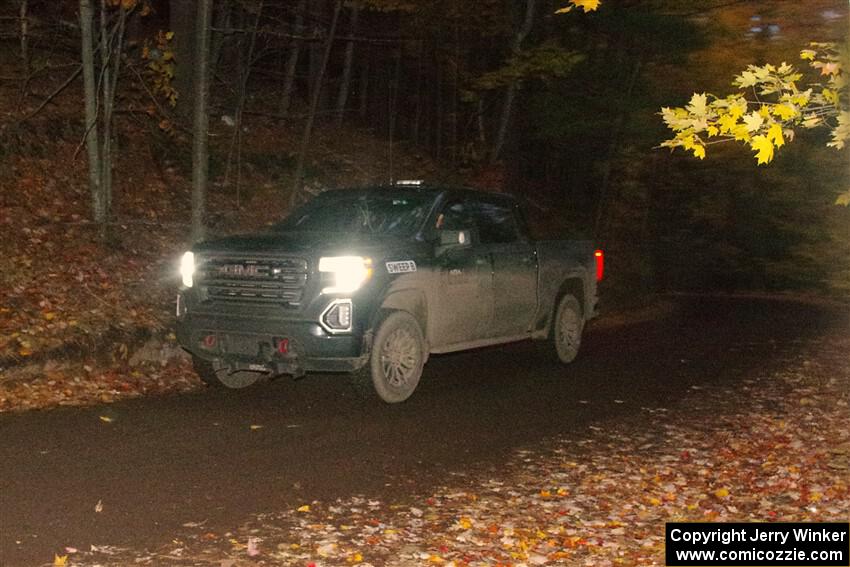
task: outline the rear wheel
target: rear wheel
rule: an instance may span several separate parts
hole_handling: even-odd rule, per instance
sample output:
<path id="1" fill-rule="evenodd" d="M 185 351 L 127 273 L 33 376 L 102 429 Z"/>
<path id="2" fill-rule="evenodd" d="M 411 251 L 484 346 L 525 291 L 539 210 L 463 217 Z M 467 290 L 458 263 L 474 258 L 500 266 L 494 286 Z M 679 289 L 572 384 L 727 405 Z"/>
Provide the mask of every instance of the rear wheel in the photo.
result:
<path id="1" fill-rule="evenodd" d="M 422 332 L 416 320 L 406 312 L 396 311 L 386 317 L 380 325 L 374 339 L 370 362 L 370 373 L 374 389 L 380 398 L 387 403 L 399 403 L 410 397 L 417 386 L 421 376 L 425 360 L 424 339 Z"/>
<path id="2" fill-rule="evenodd" d="M 561 362 L 566 364 L 572 362 L 578 354 L 581 342 L 584 323 L 579 303 L 575 297 L 569 294 L 562 297 L 557 306 L 553 326 L 552 338 L 556 354 Z"/>
<path id="3" fill-rule="evenodd" d="M 197 357 L 193 357 L 193 365 L 196 372 L 202 381 L 212 386 L 221 387 L 225 387 L 233 389 L 241 389 L 251 386 L 265 375 L 260 372 L 249 371 L 243 370 L 233 371 L 228 367 L 218 362 L 211 362 Z"/>

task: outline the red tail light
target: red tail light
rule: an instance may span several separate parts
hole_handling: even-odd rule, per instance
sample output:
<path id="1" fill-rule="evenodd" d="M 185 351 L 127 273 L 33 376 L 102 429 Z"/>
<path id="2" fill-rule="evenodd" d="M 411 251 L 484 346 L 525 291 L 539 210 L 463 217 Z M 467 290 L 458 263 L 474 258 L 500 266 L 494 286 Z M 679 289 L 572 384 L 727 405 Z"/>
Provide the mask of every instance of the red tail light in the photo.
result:
<path id="1" fill-rule="evenodd" d="M 604 252 L 601 250 L 596 250 L 594 253 L 596 272 L 596 282 L 602 281 L 604 274 Z"/>
<path id="2" fill-rule="evenodd" d="M 275 339 L 277 352 L 284 355 L 288 354 L 289 350 L 289 338 L 279 338 Z"/>

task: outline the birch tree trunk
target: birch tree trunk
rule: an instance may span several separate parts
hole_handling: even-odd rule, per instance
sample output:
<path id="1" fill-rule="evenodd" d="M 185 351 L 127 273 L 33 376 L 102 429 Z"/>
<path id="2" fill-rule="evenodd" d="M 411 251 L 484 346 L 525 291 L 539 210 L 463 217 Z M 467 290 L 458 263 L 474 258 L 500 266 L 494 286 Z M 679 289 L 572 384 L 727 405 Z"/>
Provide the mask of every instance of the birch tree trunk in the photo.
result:
<path id="1" fill-rule="evenodd" d="M 99 224 L 105 223 L 105 211 L 101 188 L 100 177 L 101 166 L 98 125 L 97 98 L 97 88 L 94 65 L 93 34 L 92 21 L 94 15 L 91 0 L 80 0 L 80 25 L 82 41 L 82 60 L 84 87 L 85 116 L 86 124 L 85 138 L 88 162 L 89 186 L 91 195 L 93 220 Z"/>
<path id="2" fill-rule="evenodd" d="M 520 82 L 515 82 L 510 85 L 505 94 L 502 111 L 496 136 L 490 158 L 490 163 L 492 164 L 497 162 L 505 142 L 510 123 L 514 101 L 520 86 Z M 523 41 L 531 30 L 533 24 L 536 0 L 526 0 L 526 11 L 524 21 L 521 27 L 515 36 L 511 51 L 511 55 L 517 55 L 521 53 Z"/>
<path id="3" fill-rule="evenodd" d="M 202 240 L 205 234 L 205 209 L 209 159 L 207 142 L 208 126 L 208 118 L 210 27 L 213 0 L 198 0 L 196 26 L 195 58 L 196 62 L 194 82 L 195 93 L 193 127 L 191 218 L 191 236 L 193 243 Z"/>

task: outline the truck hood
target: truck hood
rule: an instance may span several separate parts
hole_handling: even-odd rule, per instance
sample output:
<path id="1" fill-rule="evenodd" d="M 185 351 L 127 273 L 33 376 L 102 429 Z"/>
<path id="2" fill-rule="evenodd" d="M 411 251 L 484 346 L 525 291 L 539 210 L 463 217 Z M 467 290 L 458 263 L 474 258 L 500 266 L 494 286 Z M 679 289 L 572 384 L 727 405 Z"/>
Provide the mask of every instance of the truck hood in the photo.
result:
<path id="1" fill-rule="evenodd" d="M 304 232 L 286 232 L 231 236 L 199 243 L 193 248 L 198 253 L 255 254 L 300 254 L 312 256 L 334 254 L 340 255 L 351 254 L 367 254 L 390 247 L 398 247 L 399 238 L 394 236 L 368 235 L 353 235 L 349 233 Z"/>

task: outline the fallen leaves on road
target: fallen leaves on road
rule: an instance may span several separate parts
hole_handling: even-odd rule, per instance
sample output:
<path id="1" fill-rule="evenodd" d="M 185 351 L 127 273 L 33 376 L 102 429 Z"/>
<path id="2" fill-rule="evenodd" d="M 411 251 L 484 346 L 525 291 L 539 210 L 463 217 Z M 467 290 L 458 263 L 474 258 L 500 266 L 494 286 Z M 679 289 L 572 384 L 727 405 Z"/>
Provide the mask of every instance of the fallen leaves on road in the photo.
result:
<path id="1" fill-rule="evenodd" d="M 143 395 L 190 391 L 204 386 L 194 373 L 188 360 L 176 359 L 164 366 L 157 363 L 144 363 L 132 369 L 121 361 L 102 366 L 85 363 L 52 363 L 34 368 L 9 370 L 0 377 L 0 412 L 46 408 L 56 406 L 101 404 Z M 107 425 L 115 419 L 107 414 L 99 418 Z"/>
<path id="2" fill-rule="evenodd" d="M 540 445 L 519 450 L 489 476 L 445 475 L 461 479 L 426 494 L 412 494 L 406 500 L 388 501 L 360 495 L 328 502 L 315 501 L 282 513 L 258 515 L 229 532 L 216 534 L 209 525 L 188 530 L 156 553 L 126 550 L 113 557 L 90 553 L 75 558 L 74 565 L 286 565 L 323 567 L 358 565 L 526 566 L 535 565 L 662 565 L 665 521 L 845 521 L 850 514 L 850 480 L 847 457 L 850 452 L 850 370 L 845 361 L 850 341 L 844 340 L 811 344 L 806 357 L 788 362 L 785 370 L 746 379 L 734 386 L 694 389 L 681 404 L 671 408 L 649 407 L 629 421 L 597 423 L 575 438 L 541 440 Z"/>

